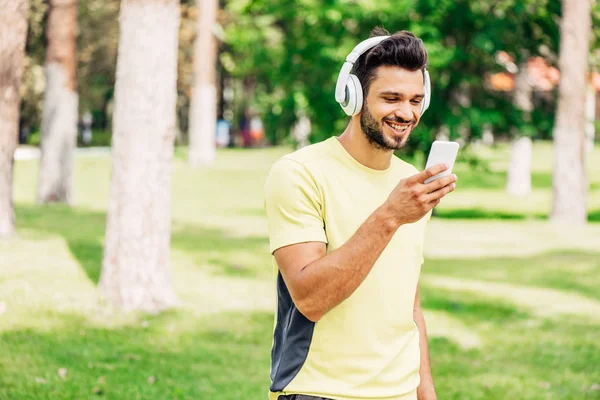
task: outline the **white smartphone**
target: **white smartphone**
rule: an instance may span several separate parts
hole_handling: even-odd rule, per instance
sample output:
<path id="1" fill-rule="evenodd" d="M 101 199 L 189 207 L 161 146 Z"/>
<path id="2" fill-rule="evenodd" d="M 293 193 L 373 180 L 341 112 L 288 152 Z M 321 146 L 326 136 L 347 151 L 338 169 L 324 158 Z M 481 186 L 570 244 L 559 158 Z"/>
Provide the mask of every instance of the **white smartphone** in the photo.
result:
<path id="1" fill-rule="evenodd" d="M 448 169 L 424 181 L 425 184 L 442 177 L 450 175 L 456 159 L 459 147 L 459 143 L 447 141 L 435 141 L 432 145 L 428 158 L 425 169 L 433 166 L 437 164 L 443 163 L 447 165 Z"/>

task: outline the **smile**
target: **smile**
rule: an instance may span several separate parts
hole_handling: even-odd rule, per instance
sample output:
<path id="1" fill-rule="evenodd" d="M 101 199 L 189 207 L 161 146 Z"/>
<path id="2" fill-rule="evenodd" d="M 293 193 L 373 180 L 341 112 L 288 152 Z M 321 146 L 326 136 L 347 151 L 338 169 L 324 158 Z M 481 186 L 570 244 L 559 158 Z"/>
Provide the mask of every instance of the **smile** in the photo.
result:
<path id="1" fill-rule="evenodd" d="M 385 122 L 394 132 L 398 134 L 402 134 L 406 133 L 409 129 L 410 128 L 410 124 L 405 125 L 401 125 L 393 123 L 389 121 L 385 121 Z"/>

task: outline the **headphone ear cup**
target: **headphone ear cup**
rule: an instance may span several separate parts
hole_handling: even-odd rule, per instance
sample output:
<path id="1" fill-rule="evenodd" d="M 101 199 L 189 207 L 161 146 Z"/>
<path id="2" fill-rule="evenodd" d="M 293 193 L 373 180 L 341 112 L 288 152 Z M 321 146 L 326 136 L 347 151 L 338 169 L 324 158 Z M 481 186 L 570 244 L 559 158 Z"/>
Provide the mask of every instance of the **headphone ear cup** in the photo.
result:
<path id="1" fill-rule="evenodd" d="M 430 104 L 431 94 L 431 86 L 429 74 L 427 70 L 424 70 L 424 96 L 422 104 L 421 117 L 428 108 Z"/>
<path id="2" fill-rule="evenodd" d="M 362 87 L 358 78 L 354 74 L 350 74 L 346 86 L 346 103 L 342 105 L 343 110 L 348 116 L 352 116 L 358 114 L 362 107 L 363 100 L 363 96 Z"/>

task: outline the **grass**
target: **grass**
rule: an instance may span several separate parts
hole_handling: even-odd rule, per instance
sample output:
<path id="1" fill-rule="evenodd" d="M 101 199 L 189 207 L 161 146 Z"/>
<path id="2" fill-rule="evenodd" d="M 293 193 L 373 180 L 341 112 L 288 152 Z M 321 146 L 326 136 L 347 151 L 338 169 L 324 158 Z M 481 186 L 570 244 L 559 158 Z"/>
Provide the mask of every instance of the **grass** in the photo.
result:
<path id="1" fill-rule="evenodd" d="M 110 166 L 108 156 L 76 157 L 76 206 L 39 206 L 34 203 L 37 161 L 18 161 L 15 166 L 15 197 L 19 236 L 0 245 L 0 399 L 265 399 L 268 383 L 274 295 L 265 217 L 262 211 L 262 185 L 269 165 L 287 149 L 233 150 L 220 150 L 215 167 L 196 171 L 187 167 L 179 151 L 174 164 L 173 190 L 172 259 L 173 287 L 181 299 L 182 307 L 159 315 L 124 314 L 102 301 L 96 288 L 100 272 Z M 596 339 L 600 326 L 600 259 L 599 254 L 600 223 L 568 231 L 554 228 L 545 221 L 551 195 L 547 157 L 552 153 L 549 144 L 537 143 L 534 155 L 534 191 L 527 200 L 517 201 L 503 194 L 507 147 L 480 151 L 494 173 L 486 175 L 458 164 L 459 187 L 438 209 L 427 231 L 427 261 L 423 267 L 421 296 L 428 324 L 433 372 L 441 399 L 600 399 L 600 342 Z M 599 221 L 599 174 L 591 173 L 592 187 L 589 198 L 591 220 Z M 598 157 L 592 157 L 591 171 L 599 171 Z"/>
<path id="2" fill-rule="evenodd" d="M 77 398 L 136 399 L 181 399 L 258 398 L 265 393 L 268 376 L 250 371 L 264 370 L 268 363 L 268 343 L 264 340 L 270 333 L 271 316 L 265 313 L 247 314 L 235 313 L 194 319 L 195 326 L 183 326 L 179 321 L 185 319 L 184 313 L 170 313 L 159 317 L 147 318 L 147 323 L 108 329 L 92 325 L 79 315 L 60 314 L 61 324 L 48 331 L 33 329 L 12 331 L 3 335 L 3 366 L 1 397 L 19 399 L 73 399 Z M 67 375 L 62 379 L 57 372 L 63 367 Z"/>
<path id="3" fill-rule="evenodd" d="M 535 256 L 523 257 L 491 257 L 471 259 L 464 259 L 459 263 L 452 259 L 438 259 L 427 265 L 427 274 L 446 275 L 461 279 L 475 279 L 487 282 L 504 282 L 534 287 L 558 289 L 562 291 L 581 294 L 600 301 L 600 260 L 597 253 L 589 253 L 570 250 L 572 251 L 554 251 Z"/>

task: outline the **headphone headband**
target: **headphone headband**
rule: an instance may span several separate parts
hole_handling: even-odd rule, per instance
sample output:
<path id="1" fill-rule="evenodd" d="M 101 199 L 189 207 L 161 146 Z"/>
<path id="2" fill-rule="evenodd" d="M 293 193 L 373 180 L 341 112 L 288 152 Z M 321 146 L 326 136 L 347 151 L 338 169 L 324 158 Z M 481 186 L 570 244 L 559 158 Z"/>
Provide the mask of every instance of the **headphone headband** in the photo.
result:
<path id="1" fill-rule="evenodd" d="M 346 58 L 346 61 L 354 64 L 360 55 L 364 53 L 377 45 L 384 40 L 391 36 L 376 36 L 378 37 L 373 37 L 365 40 L 358 44 L 354 48 Z"/>
<path id="2" fill-rule="evenodd" d="M 346 61 L 342 67 L 336 84 L 335 95 L 336 101 L 339 103 L 343 103 L 346 97 L 345 88 L 349 76 L 355 62 L 362 54 L 374 47 L 384 40 L 390 37 L 388 36 L 377 36 L 365 40 L 356 45 L 346 58 Z"/>

